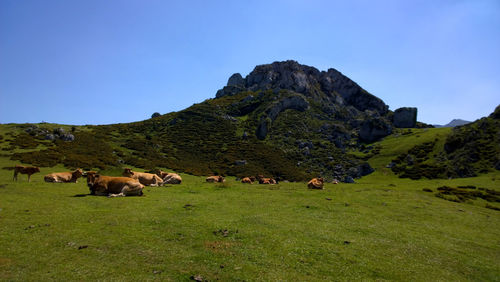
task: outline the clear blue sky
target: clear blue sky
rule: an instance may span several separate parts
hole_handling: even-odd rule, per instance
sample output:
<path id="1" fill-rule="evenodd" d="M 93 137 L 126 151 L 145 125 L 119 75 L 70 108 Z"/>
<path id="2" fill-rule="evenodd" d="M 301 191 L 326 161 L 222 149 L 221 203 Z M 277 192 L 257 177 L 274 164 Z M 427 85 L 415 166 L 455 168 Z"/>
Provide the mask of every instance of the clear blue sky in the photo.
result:
<path id="1" fill-rule="evenodd" d="M 454 118 L 473 120 L 488 115 L 500 102 L 500 0 L 442 1 L 318 1 L 314 0 L 292 1 L 247 1 L 86 0 L 76 1 L 59 0 L 0 0 L 0 123 L 49 122 L 68 124 L 105 124 L 137 121 L 149 118 L 153 112 L 167 113 L 180 110 L 214 96 L 217 90 L 225 85 L 230 75 L 238 71 L 245 77 L 256 65 L 290 59 L 324 70 L 332 67 L 342 72 L 368 91 L 384 100 L 392 110 L 404 106 L 418 107 L 418 121 L 443 124 Z"/>

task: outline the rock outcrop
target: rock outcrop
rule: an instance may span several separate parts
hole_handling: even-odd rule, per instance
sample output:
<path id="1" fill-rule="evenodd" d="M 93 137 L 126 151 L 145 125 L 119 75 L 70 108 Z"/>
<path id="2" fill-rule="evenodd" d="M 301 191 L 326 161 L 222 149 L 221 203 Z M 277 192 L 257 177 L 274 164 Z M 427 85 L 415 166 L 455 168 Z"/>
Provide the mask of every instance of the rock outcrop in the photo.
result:
<path id="1" fill-rule="evenodd" d="M 334 69 L 330 69 L 326 72 L 320 71 L 313 67 L 301 65 L 295 61 L 290 60 L 282 62 L 276 62 L 269 64 L 256 66 L 254 70 L 244 79 L 237 73 L 232 75 L 228 81 L 227 86 L 217 92 L 216 97 L 230 96 L 246 90 L 251 91 L 275 89 L 280 89 L 290 90 L 332 105 L 337 104 L 354 106 L 358 111 L 373 110 L 384 116 L 388 111 L 388 106 L 380 99 L 372 95 L 346 76 Z"/>
<path id="2" fill-rule="evenodd" d="M 359 132 L 359 136 L 360 140 L 368 143 L 373 142 L 388 135 L 392 133 L 392 128 L 389 122 L 384 119 L 380 118 L 374 118 L 372 119 L 367 119 L 362 123 L 361 128 Z"/>
<path id="3" fill-rule="evenodd" d="M 283 98 L 271 104 L 271 106 L 265 111 L 265 115 L 262 116 L 258 127 L 256 131 L 256 135 L 258 139 L 262 140 L 266 137 L 268 129 L 271 124 L 277 117 L 280 113 L 288 109 L 292 109 L 300 111 L 306 111 L 309 107 L 309 102 L 300 94 L 295 94 Z"/>
<path id="4" fill-rule="evenodd" d="M 417 108 L 411 107 L 405 107 L 395 110 L 393 120 L 394 126 L 398 128 L 413 128 L 416 126 L 417 120 Z"/>

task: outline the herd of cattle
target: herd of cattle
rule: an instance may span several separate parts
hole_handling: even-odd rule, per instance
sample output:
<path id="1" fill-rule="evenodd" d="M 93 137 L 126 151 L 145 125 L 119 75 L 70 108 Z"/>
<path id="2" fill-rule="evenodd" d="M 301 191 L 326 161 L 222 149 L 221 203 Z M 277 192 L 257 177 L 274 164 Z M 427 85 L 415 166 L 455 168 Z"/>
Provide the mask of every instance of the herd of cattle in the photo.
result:
<path id="1" fill-rule="evenodd" d="M 169 173 L 160 170 L 156 173 L 137 172 L 133 171 L 129 168 L 125 168 L 121 177 L 104 176 L 94 171 L 83 172 L 80 168 L 72 172 L 65 172 L 51 173 L 44 176 L 44 181 L 56 183 L 76 183 L 79 177 L 86 177 L 87 183 L 90 190 L 90 194 L 113 197 L 138 195 L 139 196 L 143 194 L 142 190 L 146 186 L 161 186 L 167 184 L 181 184 L 182 180 L 181 176 L 175 173 Z M 14 173 L 13 180 L 17 181 L 17 177 L 19 173 L 28 175 L 28 182 L 30 182 L 31 175 L 40 171 L 39 167 L 16 165 L 14 169 Z M 259 184 L 277 184 L 276 180 L 272 178 L 265 178 L 262 174 L 255 177 L 245 177 L 241 179 L 242 183 L 254 184 L 257 180 Z M 314 178 L 308 182 L 308 188 L 313 189 L 323 189 L 324 182 L 324 178 Z M 210 176 L 206 178 L 206 182 L 217 183 L 221 183 L 225 182 L 225 177 L 220 176 Z"/>

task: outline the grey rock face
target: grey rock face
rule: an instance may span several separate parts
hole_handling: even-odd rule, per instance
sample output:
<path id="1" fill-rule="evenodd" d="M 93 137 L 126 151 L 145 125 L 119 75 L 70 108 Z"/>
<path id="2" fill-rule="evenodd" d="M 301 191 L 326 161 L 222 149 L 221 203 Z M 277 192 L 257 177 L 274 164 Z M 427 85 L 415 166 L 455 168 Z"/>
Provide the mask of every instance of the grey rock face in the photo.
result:
<path id="1" fill-rule="evenodd" d="M 73 134 L 67 133 L 65 133 L 61 135 L 60 138 L 61 140 L 66 141 L 74 141 L 75 138 Z"/>
<path id="2" fill-rule="evenodd" d="M 414 163 L 414 157 L 412 155 L 408 154 L 406 158 L 406 161 L 409 166 L 413 165 Z"/>
<path id="3" fill-rule="evenodd" d="M 264 140 L 267 135 L 269 124 L 269 120 L 265 118 L 262 118 L 256 130 L 256 137 L 260 140 Z"/>
<path id="4" fill-rule="evenodd" d="M 271 124 L 277 117 L 281 112 L 288 109 L 292 109 L 300 111 L 306 111 L 309 107 L 309 103 L 301 94 L 296 94 L 291 96 L 283 98 L 273 103 L 266 111 L 266 115 L 262 118 L 256 131 L 256 135 L 259 140 L 264 140 L 267 135 L 268 129 Z"/>
<path id="5" fill-rule="evenodd" d="M 62 128 L 57 128 L 53 130 L 53 133 L 56 135 L 63 135 L 65 132 L 66 131 Z"/>
<path id="6" fill-rule="evenodd" d="M 270 117 L 272 121 L 274 121 L 278 115 L 278 114 L 287 109 L 294 109 L 300 111 L 304 111 L 308 109 L 309 107 L 309 102 L 302 95 L 298 94 L 297 95 L 286 97 L 276 102 L 266 111 L 268 116 Z"/>
<path id="7" fill-rule="evenodd" d="M 49 140 L 52 141 L 56 139 L 54 135 L 52 134 L 46 134 L 44 138 L 45 140 Z"/>
<path id="8" fill-rule="evenodd" d="M 382 115 L 386 114 L 388 110 L 388 106 L 380 99 L 370 94 L 353 81 L 334 69 L 330 69 L 326 72 L 321 72 L 313 67 L 302 65 L 295 61 L 289 60 L 290 61 L 276 62 L 269 64 L 256 66 L 254 70 L 244 79 L 238 74 L 234 74 L 229 80 L 227 86 L 217 92 L 216 97 L 220 97 L 228 95 L 234 95 L 242 91 L 248 90 L 252 91 L 274 89 L 285 89 L 300 93 L 308 97 L 320 100 L 326 104 L 337 105 L 351 105 L 360 111 L 371 109 L 376 111 Z M 322 91 L 325 95 L 319 94 L 318 90 Z"/>
<path id="9" fill-rule="evenodd" d="M 396 167 L 396 163 L 394 162 L 389 163 L 387 166 L 386 164 L 386 168 L 391 168 L 392 169 L 395 165 Z"/>
<path id="10" fill-rule="evenodd" d="M 417 108 L 408 107 L 405 107 L 395 110 L 394 115 L 394 120 L 393 122 L 395 127 L 400 128 L 413 128 L 416 126 L 417 116 Z"/>
<path id="11" fill-rule="evenodd" d="M 222 89 L 218 90 L 216 94 L 216 98 L 219 98 L 225 96 L 232 96 L 239 93 L 246 90 L 245 89 L 245 88 L 238 86 L 230 85 L 232 86 L 226 86 Z"/>
<path id="12" fill-rule="evenodd" d="M 346 176 L 343 181 L 345 183 L 355 183 L 354 179 L 350 176 Z"/>
<path id="13" fill-rule="evenodd" d="M 387 121 L 382 118 L 377 118 L 375 119 L 369 119 L 364 121 L 362 125 L 359 133 L 359 137 L 362 141 L 371 143 L 382 138 L 391 134 L 392 133 L 392 129 L 391 125 Z"/>
<path id="14" fill-rule="evenodd" d="M 239 73 L 235 73 L 230 77 L 228 81 L 227 86 L 231 86 L 244 87 L 245 85 L 245 81 Z"/>
<path id="15" fill-rule="evenodd" d="M 245 160 L 236 160 L 235 163 L 235 165 L 239 166 L 246 165 L 247 163 L 247 161 Z"/>

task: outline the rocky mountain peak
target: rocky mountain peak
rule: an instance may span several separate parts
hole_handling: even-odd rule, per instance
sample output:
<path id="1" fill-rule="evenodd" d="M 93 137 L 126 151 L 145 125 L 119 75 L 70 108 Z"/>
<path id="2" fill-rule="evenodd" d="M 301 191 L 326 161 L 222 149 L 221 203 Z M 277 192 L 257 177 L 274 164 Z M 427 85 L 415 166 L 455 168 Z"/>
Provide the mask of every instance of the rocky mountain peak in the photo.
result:
<path id="1" fill-rule="evenodd" d="M 228 84 L 217 92 L 216 97 L 230 96 L 235 95 L 243 91 L 276 90 L 287 90 L 302 94 L 307 97 L 326 105 L 332 106 L 337 105 L 344 106 L 352 106 L 360 111 L 370 110 L 378 112 L 381 115 L 385 115 L 388 111 L 388 106 L 380 99 L 369 93 L 353 81 L 335 69 L 331 68 L 326 71 L 320 71 L 313 67 L 299 64 L 298 62 L 291 60 L 277 62 L 256 66 L 253 71 L 244 78 L 238 73 L 233 74 L 228 81 Z"/>

